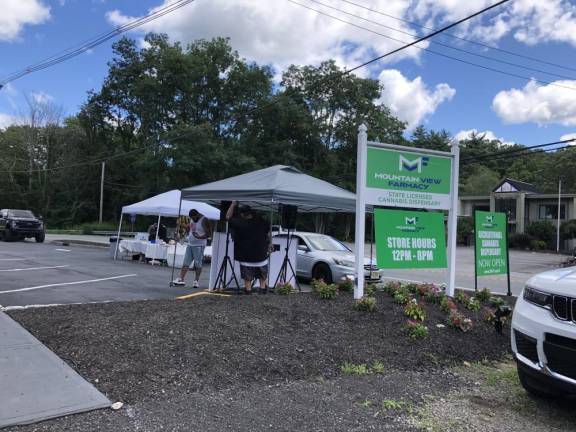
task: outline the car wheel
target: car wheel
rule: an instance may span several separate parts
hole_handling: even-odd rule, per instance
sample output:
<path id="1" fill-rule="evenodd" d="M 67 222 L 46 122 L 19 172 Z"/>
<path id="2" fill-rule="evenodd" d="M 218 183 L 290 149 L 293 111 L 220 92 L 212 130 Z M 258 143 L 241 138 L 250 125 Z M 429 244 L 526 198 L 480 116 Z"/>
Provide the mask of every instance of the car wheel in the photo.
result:
<path id="1" fill-rule="evenodd" d="M 35 238 L 36 242 L 39 243 L 43 243 L 45 239 L 45 233 L 43 232 L 41 233 L 36 235 Z"/>
<path id="2" fill-rule="evenodd" d="M 314 268 L 312 272 L 312 278 L 316 280 L 323 280 L 325 283 L 330 284 L 333 282 L 331 269 L 330 268 L 327 264 L 323 263 L 318 263 Z"/>
<path id="3" fill-rule="evenodd" d="M 13 235 L 10 229 L 8 228 L 7 227 L 4 231 L 3 235 L 3 239 L 5 242 L 9 242 L 13 240 Z"/>
<path id="4" fill-rule="evenodd" d="M 557 398 L 561 396 L 560 392 L 556 391 L 548 385 L 529 374 L 520 368 L 517 369 L 520 382 L 523 387 L 527 392 L 536 397 L 541 398 L 550 399 Z"/>

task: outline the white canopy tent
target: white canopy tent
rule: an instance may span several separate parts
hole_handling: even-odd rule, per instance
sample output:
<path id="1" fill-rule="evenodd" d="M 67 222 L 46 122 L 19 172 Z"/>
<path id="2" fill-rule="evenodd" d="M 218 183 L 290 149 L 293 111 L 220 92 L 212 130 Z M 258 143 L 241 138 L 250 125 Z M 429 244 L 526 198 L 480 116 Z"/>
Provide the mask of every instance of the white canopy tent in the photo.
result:
<path id="1" fill-rule="evenodd" d="M 160 225 L 161 216 L 168 217 L 187 216 L 192 209 L 196 209 L 200 213 L 209 219 L 216 220 L 220 220 L 220 210 L 205 203 L 193 201 L 181 201 L 181 190 L 171 190 L 136 203 L 123 207 L 121 214 L 118 231 L 116 246 L 116 250 L 114 254 L 114 259 L 116 259 L 120 235 L 124 214 L 134 214 L 154 216 L 158 216 L 156 239 L 157 241 Z"/>

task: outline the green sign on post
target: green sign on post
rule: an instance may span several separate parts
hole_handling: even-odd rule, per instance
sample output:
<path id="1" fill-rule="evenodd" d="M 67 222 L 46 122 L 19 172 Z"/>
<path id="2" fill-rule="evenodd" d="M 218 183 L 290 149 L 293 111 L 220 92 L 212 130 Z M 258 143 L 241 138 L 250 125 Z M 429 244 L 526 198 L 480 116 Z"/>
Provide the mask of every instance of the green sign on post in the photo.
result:
<path id="1" fill-rule="evenodd" d="M 367 147 L 366 185 L 365 194 L 367 203 L 374 205 L 394 207 L 437 209 L 450 209 L 451 167 L 452 162 L 450 157 L 382 148 Z"/>
<path id="2" fill-rule="evenodd" d="M 377 263 L 380 268 L 389 269 L 447 268 L 444 220 L 444 215 L 440 213 L 434 213 L 394 210 L 375 209 L 375 225 L 377 256 Z"/>
<path id="3" fill-rule="evenodd" d="M 480 211 L 475 211 L 475 256 L 476 276 L 495 275 L 508 274 L 507 227 L 507 219 L 505 213 L 500 213 Z"/>

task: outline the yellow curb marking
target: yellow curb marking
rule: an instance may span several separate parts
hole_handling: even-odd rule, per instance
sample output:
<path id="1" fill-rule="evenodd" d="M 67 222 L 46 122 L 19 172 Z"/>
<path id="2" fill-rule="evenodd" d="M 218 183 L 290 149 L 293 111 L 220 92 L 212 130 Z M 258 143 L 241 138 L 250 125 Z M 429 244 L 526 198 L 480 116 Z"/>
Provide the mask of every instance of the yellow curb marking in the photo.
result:
<path id="1" fill-rule="evenodd" d="M 175 298 L 183 300 L 203 295 L 219 296 L 226 297 L 230 297 L 230 295 L 228 294 L 218 293 L 207 291 L 202 291 L 182 296 L 180 296 Z"/>

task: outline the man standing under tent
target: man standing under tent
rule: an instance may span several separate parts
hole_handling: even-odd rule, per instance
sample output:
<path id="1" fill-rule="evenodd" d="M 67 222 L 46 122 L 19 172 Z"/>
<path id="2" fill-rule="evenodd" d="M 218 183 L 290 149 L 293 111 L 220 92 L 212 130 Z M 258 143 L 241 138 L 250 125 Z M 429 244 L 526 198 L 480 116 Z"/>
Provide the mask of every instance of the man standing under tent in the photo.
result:
<path id="1" fill-rule="evenodd" d="M 244 289 L 246 294 L 251 294 L 253 280 L 258 279 L 260 283 L 260 294 L 267 294 L 268 262 L 268 256 L 270 245 L 270 225 L 260 217 L 255 214 L 249 206 L 244 206 L 239 209 L 240 218 L 233 217 L 237 202 L 233 201 L 229 208 L 226 217 L 229 222 L 229 226 L 232 230 L 234 242 L 234 259 L 240 263 L 241 278 L 244 280 Z"/>
<path id="2" fill-rule="evenodd" d="M 194 289 L 199 287 L 199 280 L 202 270 L 204 251 L 207 244 L 207 239 L 211 237 L 212 231 L 212 224 L 207 218 L 195 209 L 191 209 L 189 213 L 190 221 L 186 229 L 188 241 L 182 268 L 181 267 L 180 277 L 173 281 L 174 285 L 182 286 L 185 285 L 184 280 L 190 266 L 194 261 L 195 279 L 193 285 Z"/>

